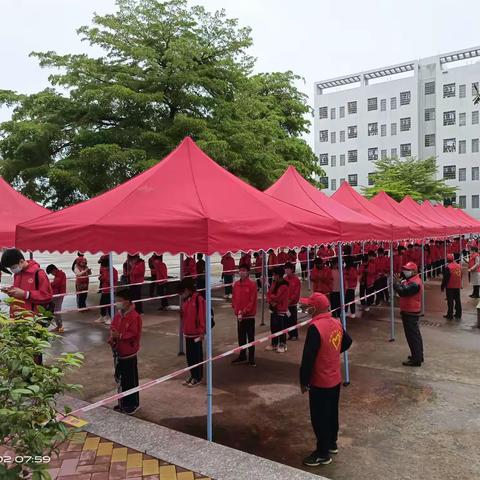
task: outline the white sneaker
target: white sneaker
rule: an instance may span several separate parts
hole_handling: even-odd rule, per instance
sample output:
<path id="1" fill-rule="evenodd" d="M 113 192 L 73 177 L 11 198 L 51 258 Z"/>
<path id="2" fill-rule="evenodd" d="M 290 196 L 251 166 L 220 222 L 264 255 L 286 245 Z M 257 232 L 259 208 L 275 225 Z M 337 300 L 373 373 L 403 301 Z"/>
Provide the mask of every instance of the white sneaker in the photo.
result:
<path id="1" fill-rule="evenodd" d="M 370 311 L 370 307 L 365 307 L 364 310 L 366 312 Z"/>
<path id="2" fill-rule="evenodd" d="M 105 322 L 105 318 L 107 317 L 102 316 L 98 317 L 95 321 L 94 319 L 94 323 L 103 323 Z"/>
<path id="3" fill-rule="evenodd" d="M 351 314 L 350 317 L 351 319 L 355 319 L 356 318 L 356 314 Z"/>
<path id="4" fill-rule="evenodd" d="M 276 353 L 285 353 L 287 349 L 285 346 L 282 345 L 278 347 L 276 351 L 278 352 Z"/>
<path id="5" fill-rule="evenodd" d="M 267 351 L 273 351 L 277 350 L 277 347 L 276 347 L 272 345 L 268 345 L 265 349 Z"/>
<path id="6" fill-rule="evenodd" d="M 111 325 L 112 321 L 110 317 L 105 317 L 105 322 L 104 320 L 105 325 L 109 325 L 107 326 Z"/>

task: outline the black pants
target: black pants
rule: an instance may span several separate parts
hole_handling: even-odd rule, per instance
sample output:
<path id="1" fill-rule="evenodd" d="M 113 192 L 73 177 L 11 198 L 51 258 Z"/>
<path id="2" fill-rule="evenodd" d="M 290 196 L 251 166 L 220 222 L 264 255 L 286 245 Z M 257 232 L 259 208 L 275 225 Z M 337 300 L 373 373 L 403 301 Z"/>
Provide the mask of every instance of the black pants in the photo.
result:
<path id="1" fill-rule="evenodd" d="M 155 283 L 150 283 L 149 286 L 149 296 L 152 297 L 155 295 L 156 287 L 159 284 Z M 155 282 L 156 280 L 156 275 L 152 275 L 151 278 L 152 282 Z"/>
<path id="2" fill-rule="evenodd" d="M 162 296 L 166 295 L 166 284 L 158 284 L 157 289 L 157 294 L 158 296 Z M 166 307 L 169 306 L 168 298 L 162 298 L 161 301 L 161 305 L 162 307 Z"/>
<path id="3" fill-rule="evenodd" d="M 480 296 L 480 285 L 473 285 L 473 289 L 472 296 L 475 298 L 479 298 Z"/>
<path id="4" fill-rule="evenodd" d="M 379 305 L 381 301 L 388 302 L 389 300 L 389 293 L 388 288 L 377 293 L 375 297 L 375 305 Z M 385 276 L 378 278 L 375 282 L 374 286 L 374 290 L 378 291 L 388 286 L 388 281 L 386 276 Z"/>
<path id="5" fill-rule="evenodd" d="M 302 280 L 308 279 L 307 278 L 307 263 L 301 263 L 301 276 Z"/>
<path id="6" fill-rule="evenodd" d="M 100 310 L 100 312 L 101 316 L 105 316 L 109 315 L 110 311 L 110 306 L 108 306 L 110 302 L 110 294 L 108 293 L 101 293 L 99 305 L 108 305 L 106 306 L 102 306 Z"/>
<path id="7" fill-rule="evenodd" d="M 257 290 L 261 290 L 262 289 L 262 285 L 261 278 L 262 274 L 258 272 L 256 272 L 255 275 L 257 287 Z"/>
<path id="8" fill-rule="evenodd" d="M 115 379 L 119 383 L 119 391 L 124 392 L 130 389 L 137 387 L 139 383 L 138 378 L 137 356 L 133 356 L 128 358 L 124 358 L 116 357 Z M 124 411 L 132 411 L 139 406 L 139 393 L 137 392 L 119 400 L 119 407 Z"/>
<path id="9" fill-rule="evenodd" d="M 361 305 L 367 306 L 371 306 L 372 305 L 374 301 L 374 297 L 372 294 L 375 290 L 374 286 L 370 287 L 366 287 L 366 285 L 361 283 L 360 288 L 360 297 L 364 297 L 366 295 L 370 295 L 366 298 L 361 300 Z"/>
<path id="10" fill-rule="evenodd" d="M 223 275 L 225 287 L 224 289 L 225 291 L 225 295 L 231 295 L 233 291 L 233 285 L 232 287 L 233 281 L 233 275 L 229 274 L 225 274 Z"/>
<path id="11" fill-rule="evenodd" d="M 403 312 L 401 312 L 402 321 L 404 329 L 406 339 L 411 352 L 412 360 L 416 362 L 420 362 L 424 360 L 423 346 L 423 342 L 421 334 L 419 327 L 419 314 L 414 314 Z"/>
<path id="12" fill-rule="evenodd" d="M 455 318 L 461 318 L 462 314 L 462 308 L 460 294 L 460 288 L 446 288 L 447 304 L 447 317 L 453 318 L 453 311 L 455 307 Z"/>
<path id="13" fill-rule="evenodd" d="M 268 269 L 268 286 L 269 288 L 272 283 L 273 279 L 273 269 Z"/>
<path id="14" fill-rule="evenodd" d="M 272 312 L 270 320 L 271 333 L 273 334 L 278 332 L 286 328 L 286 321 L 287 317 L 283 314 L 273 313 Z M 286 334 L 282 334 L 282 335 L 272 338 L 271 343 L 272 341 L 272 346 L 285 345 L 286 343 Z"/>
<path id="15" fill-rule="evenodd" d="M 454 253 L 454 257 L 455 261 L 458 261 L 460 258 L 460 253 Z"/>
<path id="16" fill-rule="evenodd" d="M 200 340 L 196 342 L 194 338 L 190 338 L 186 337 L 186 357 L 188 366 L 191 366 L 203 361 L 203 348 L 202 341 Z M 191 369 L 191 377 L 196 380 L 201 381 L 203 377 L 203 365 Z"/>
<path id="17" fill-rule="evenodd" d="M 196 286 L 197 290 L 200 295 L 205 298 L 206 297 L 205 286 L 205 277 L 206 276 L 202 275 L 196 278 Z"/>
<path id="18" fill-rule="evenodd" d="M 255 320 L 254 316 L 249 318 L 244 318 L 243 317 L 241 321 L 237 321 L 237 325 L 238 339 L 239 346 L 245 345 L 247 343 L 253 342 L 255 337 Z M 255 350 L 255 346 L 248 347 L 248 358 L 250 362 L 254 362 Z M 247 356 L 245 348 L 239 352 L 239 358 L 245 360 Z"/>
<path id="19" fill-rule="evenodd" d="M 86 301 L 88 293 L 89 292 L 87 292 L 83 293 L 77 294 L 77 308 L 86 308 Z"/>
<path id="20" fill-rule="evenodd" d="M 347 304 L 351 302 L 352 302 L 351 305 L 345 307 L 345 312 L 348 312 L 349 307 L 350 308 L 350 312 L 354 315 L 356 311 L 356 308 L 354 300 L 355 300 L 355 289 L 347 289 L 345 295 L 345 303 Z"/>
<path id="21" fill-rule="evenodd" d="M 324 458 L 329 456 L 328 450 L 334 447 L 337 441 L 339 426 L 339 407 L 340 383 L 336 387 L 328 388 L 310 387 L 309 393 L 310 413 L 312 426 L 317 440 L 317 445 L 316 449 L 319 456 Z"/>
<path id="22" fill-rule="evenodd" d="M 298 321 L 298 314 L 297 305 L 292 305 L 288 307 L 290 313 L 290 317 L 287 318 L 286 323 L 287 323 L 286 327 L 290 327 L 296 325 Z M 288 338 L 290 339 L 294 338 L 298 339 L 298 331 L 299 330 L 295 329 L 288 333 Z"/>
<path id="23" fill-rule="evenodd" d="M 338 318 L 340 317 L 340 305 L 341 301 L 340 296 L 340 292 L 335 291 L 331 291 L 329 296 L 330 300 L 330 304 L 333 317 Z"/>
<path id="24" fill-rule="evenodd" d="M 131 285 L 129 288 L 131 299 L 132 301 L 141 300 L 142 294 L 142 285 Z M 135 302 L 134 304 L 135 306 L 135 310 L 140 314 L 144 313 L 143 312 L 143 303 L 141 302 Z"/>

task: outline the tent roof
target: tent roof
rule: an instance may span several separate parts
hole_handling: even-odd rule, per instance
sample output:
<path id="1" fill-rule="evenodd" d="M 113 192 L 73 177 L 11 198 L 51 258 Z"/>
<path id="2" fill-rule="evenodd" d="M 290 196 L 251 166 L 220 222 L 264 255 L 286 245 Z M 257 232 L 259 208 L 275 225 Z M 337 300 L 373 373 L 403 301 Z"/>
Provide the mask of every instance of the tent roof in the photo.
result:
<path id="1" fill-rule="evenodd" d="M 24 196 L 7 183 L 1 176 L 0 179 L 0 247 L 5 248 L 15 247 L 15 231 L 17 224 L 29 221 L 33 219 L 49 213 L 49 210 L 41 206 Z"/>
<path id="2" fill-rule="evenodd" d="M 369 216 L 392 226 L 394 239 L 398 239 L 411 238 L 422 234 L 423 228 L 417 224 L 410 221 L 390 208 L 381 207 L 371 202 L 361 195 L 346 182 L 343 182 L 339 189 L 332 195 L 332 199 L 361 214 Z"/>
<path id="3" fill-rule="evenodd" d="M 293 166 L 289 166 L 280 179 L 264 192 L 268 195 L 291 204 L 328 217 L 341 229 L 341 241 L 364 240 L 368 239 L 387 240 L 392 239 L 392 225 L 375 218 L 358 213 L 327 196 L 304 179 Z"/>
<path id="4" fill-rule="evenodd" d="M 420 206 L 420 209 L 425 212 L 425 214 L 436 221 L 443 223 L 448 229 L 449 233 L 456 234 L 465 233 L 465 231 L 459 224 L 459 223 L 441 213 L 438 209 L 435 209 L 433 205 L 427 200 L 424 200 Z"/>
<path id="5" fill-rule="evenodd" d="M 450 214 L 454 213 L 454 215 L 466 220 L 468 222 L 474 227 L 475 227 L 472 233 L 476 233 L 479 231 L 480 225 L 480 221 L 479 221 L 465 212 L 463 209 L 457 208 L 453 208 L 452 206 L 448 206 L 446 209 Z"/>
<path id="6" fill-rule="evenodd" d="M 454 211 L 447 210 L 443 205 L 437 204 L 432 207 L 437 211 L 443 216 L 448 218 L 454 222 L 462 228 L 462 233 L 472 232 L 476 230 L 475 229 L 472 221 L 463 216 L 459 215 Z"/>
<path id="7" fill-rule="evenodd" d="M 255 189 L 216 164 L 188 137 L 162 161 L 146 171 L 106 193 L 81 203 L 50 214 L 35 221 L 17 227 L 17 243 L 20 248 L 47 251 L 129 252 L 134 253 L 162 252 L 192 254 L 200 251 L 206 254 L 308 245 L 338 240 L 340 236 L 339 228 L 329 217 L 317 215 L 273 198 Z"/>

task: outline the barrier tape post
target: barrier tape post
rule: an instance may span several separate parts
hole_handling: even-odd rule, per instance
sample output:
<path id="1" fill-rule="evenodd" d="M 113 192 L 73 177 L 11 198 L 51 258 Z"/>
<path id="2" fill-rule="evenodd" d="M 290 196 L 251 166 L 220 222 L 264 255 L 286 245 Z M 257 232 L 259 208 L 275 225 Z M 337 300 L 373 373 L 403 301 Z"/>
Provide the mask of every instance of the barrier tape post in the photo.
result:
<path id="1" fill-rule="evenodd" d="M 110 298 L 110 318 L 113 320 L 115 313 L 115 309 L 114 302 L 115 304 L 114 283 L 113 262 L 113 254 L 111 251 L 109 254 L 109 282 L 110 286 L 109 290 Z"/>
<path id="2" fill-rule="evenodd" d="M 311 247 L 309 246 L 307 250 L 307 274 L 308 290 L 311 291 L 311 283 L 310 272 L 311 268 L 310 261 L 310 253 Z"/>
<path id="3" fill-rule="evenodd" d="M 393 240 L 390 244 L 390 283 L 389 287 L 390 293 L 390 319 L 391 329 L 390 333 L 391 333 L 389 341 L 391 342 L 395 341 L 395 319 L 394 306 L 395 302 L 394 287 L 394 259 Z"/>
<path id="4" fill-rule="evenodd" d="M 206 324 L 207 352 L 207 398 L 207 441 L 213 441 L 212 420 L 213 386 L 212 375 L 213 371 L 212 366 L 212 337 L 211 304 L 211 260 L 210 255 L 206 255 L 206 270 Z"/>
<path id="5" fill-rule="evenodd" d="M 347 330 L 345 304 L 344 278 L 343 255 L 342 242 L 338 242 L 338 264 L 339 272 L 340 294 L 340 313 L 343 327 L 345 331 Z M 348 351 L 344 351 L 344 363 L 345 377 L 344 386 L 349 386 L 350 382 L 349 362 Z"/>
<path id="6" fill-rule="evenodd" d="M 421 254 L 421 273 L 422 283 L 426 282 L 425 261 L 425 250 L 424 252 L 425 244 L 425 238 L 422 238 L 421 249 L 422 247 Z M 421 315 L 424 316 L 425 312 L 425 288 L 422 288 L 422 302 Z"/>
<path id="7" fill-rule="evenodd" d="M 447 247 L 446 240 L 447 242 L 447 237 L 445 237 L 444 242 L 444 266 L 448 265 L 447 264 Z"/>
<path id="8" fill-rule="evenodd" d="M 265 289 L 267 288 L 268 280 L 268 273 L 267 256 L 265 251 L 262 251 L 262 266 L 261 279 L 262 303 L 261 324 L 259 325 L 264 326 L 265 324 Z"/>
<path id="9" fill-rule="evenodd" d="M 183 325 L 183 317 L 180 313 L 179 324 L 179 350 L 177 355 L 179 356 L 183 356 L 184 354 L 184 348 Z M 184 255 L 182 252 L 179 257 L 180 267 L 180 279 L 181 281 L 184 277 L 183 265 L 184 263 Z M 183 301 L 180 295 L 179 302 L 180 310 L 181 312 L 182 306 Z"/>

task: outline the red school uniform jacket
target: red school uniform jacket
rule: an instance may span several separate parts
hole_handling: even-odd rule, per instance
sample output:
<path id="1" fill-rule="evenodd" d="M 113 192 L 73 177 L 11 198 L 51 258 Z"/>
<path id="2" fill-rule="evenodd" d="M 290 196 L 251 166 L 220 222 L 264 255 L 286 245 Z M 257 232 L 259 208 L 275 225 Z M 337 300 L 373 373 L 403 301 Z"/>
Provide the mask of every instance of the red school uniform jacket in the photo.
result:
<path id="1" fill-rule="evenodd" d="M 165 280 L 166 281 L 168 278 L 168 270 L 166 265 L 162 260 L 158 259 L 154 262 L 154 265 L 155 277 L 157 281 L 161 280 Z M 165 283 L 165 282 L 158 282 L 158 284 Z"/>
<path id="2" fill-rule="evenodd" d="M 99 281 L 100 283 L 100 292 L 105 293 L 109 291 L 110 287 L 110 276 L 109 267 L 103 266 L 100 269 Z M 113 270 L 113 282 L 114 286 L 117 286 L 118 282 L 118 272 L 114 267 Z"/>
<path id="3" fill-rule="evenodd" d="M 133 284 L 136 283 L 143 283 L 145 279 L 145 263 L 143 259 L 139 259 L 128 265 L 128 274 L 129 282 Z"/>
<path id="4" fill-rule="evenodd" d="M 289 257 L 287 252 L 282 251 L 278 253 L 277 258 L 277 263 L 282 264 L 284 264 L 289 261 Z"/>
<path id="5" fill-rule="evenodd" d="M 133 306 L 130 310 L 124 313 L 117 311 L 112 321 L 110 328 L 111 331 L 117 331 L 120 336 L 118 340 L 116 340 L 114 344 L 112 338 L 110 337 L 109 342 L 121 358 L 132 356 L 136 354 L 140 347 L 140 341 L 142 329 L 142 320 L 140 315 Z"/>
<path id="6" fill-rule="evenodd" d="M 61 270 L 57 270 L 55 273 L 53 281 L 51 283 L 52 291 L 53 295 L 61 294 L 65 294 L 66 292 L 66 273 Z"/>
<path id="7" fill-rule="evenodd" d="M 248 278 L 236 281 L 233 286 L 232 307 L 236 316 L 242 315 L 242 317 L 253 317 L 256 315 L 257 305 L 257 286 L 255 282 Z"/>
<path id="8" fill-rule="evenodd" d="M 183 263 L 183 276 L 186 277 L 196 277 L 197 273 L 196 268 L 196 263 L 194 259 L 190 257 L 186 257 Z"/>
<path id="9" fill-rule="evenodd" d="M 182 302 L 182 311 L 183 327 L 185 336 L 192 338 L 202 336 L 206 333 L 206 306 L 205 300 L 198 292 L 194 292 L 191 296 Z"/>
<path id="10" fill-rule="evenodd" d="M 311 272 L 311 280 L 313 284 L 313 291 L 328 294 L 332 291 L 333 283 L 333 277 L 331 269 L 324 265 L 321 269 L 317 269 L 317 267 L 314 267 Z"/>
<path id="11" fill-rule="evenodd" d="M 263 265 L 263 258 L 262 254 L 259 254 L 254 260 L 254 269 L 255 273 L 262 273 Z"/>
<path id="12" fill-rule="evenodd" d="M 356 268 L 354 267 L 350 267 L 345 270 L 345 281 L 346 289 L 351 289 L 355 290 L 357 286 L 358 280 L 358 272 Z"/>
<path id="13" fill-rule="evenodd" d="M 276 282 L 274 281 L 271 286 L 267 294 L 267 299 L 268 303 L 275 307 L 277 313 L 285 313 L 288 311 L 289 293 L 289 287 L 286 283 L 279 286 L 275 293 Z"/>
<path id="14" fill-rule="evenodd" d="M 301 283 L 299 279 L 295 274 L 286 275 L 286 279 L 289 284 L 289 297 L 288 306 L 295 306 L 299 303 L 301 288 Z"/>
<path id="15" fill-rule="evenodd" d="M 236 267 L 234 258 L 231 256 L 223 256 L 221 262 L 221 263 L 223 267 L 223 273 L 229 275 L 234 275 Z"/>
<path id="16" fill-rule="evenodd" d="M 376 264 L 377 274 L 377 278 L 388 275 L 390 271 L 390 258 L 386 256 L 380 256 L 375 259 Z"/>

